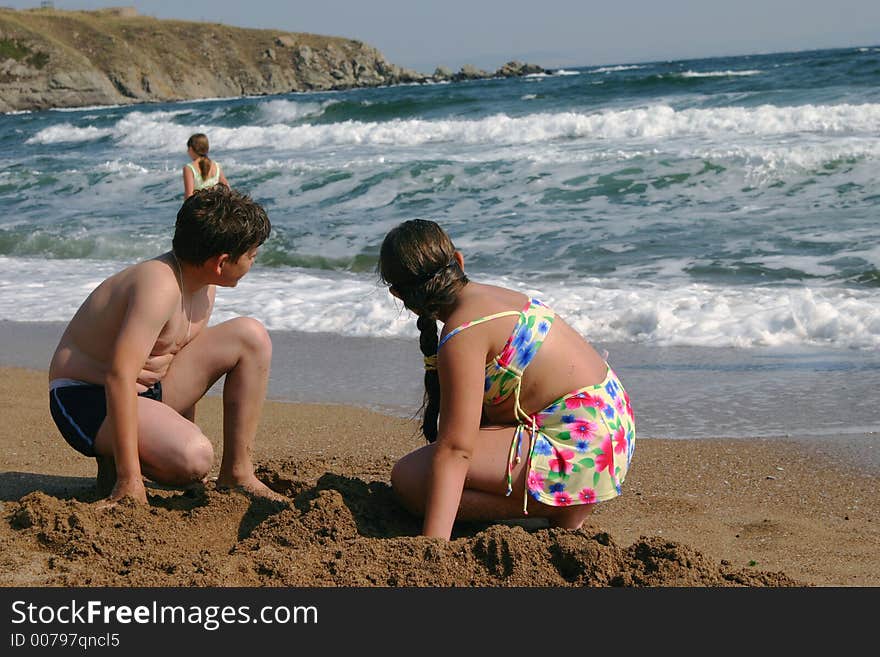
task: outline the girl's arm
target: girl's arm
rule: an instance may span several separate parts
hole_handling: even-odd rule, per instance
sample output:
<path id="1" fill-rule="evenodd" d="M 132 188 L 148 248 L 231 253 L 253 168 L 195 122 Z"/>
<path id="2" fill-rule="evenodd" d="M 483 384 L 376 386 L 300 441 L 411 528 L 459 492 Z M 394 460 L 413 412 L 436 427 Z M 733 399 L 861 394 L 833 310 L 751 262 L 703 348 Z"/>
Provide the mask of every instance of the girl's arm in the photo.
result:
<path id="1" fill-rule="evenodd" d="M 184 166 L 183 171 L 184 193 L 184 200 L 185 200 L 194 193 L 194 177 L 192 172 L 189 166 Z"/>
<path id="2" fill-rule="evenodd" d="M 218 161 L 217 165 L 219 173 L 219 182 L 223 184 L 228 187 L 230 187 L 230 186 L 220 165 Z"/>
<path id="3" fill-rule="evenodd" d="M 430 472 L 423 530 L 423 535 L 449 539 L 457 513 L 470 463 L 479 433 L 484 385 L 487 346 L 473 336 L 461 336 L 447 343 L 440 352 L 438 370 L 440 374 L 441 400 L 439 431 Z"/>

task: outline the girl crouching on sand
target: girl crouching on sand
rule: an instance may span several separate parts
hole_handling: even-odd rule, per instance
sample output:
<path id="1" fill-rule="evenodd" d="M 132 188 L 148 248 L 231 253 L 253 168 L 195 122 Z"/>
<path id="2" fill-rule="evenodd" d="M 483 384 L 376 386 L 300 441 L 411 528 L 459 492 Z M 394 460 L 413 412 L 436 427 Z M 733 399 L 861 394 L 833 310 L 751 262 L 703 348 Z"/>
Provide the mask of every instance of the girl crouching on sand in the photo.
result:
<path id="1" fill-rule="evenodd" d="M 208 157 L 209 145 L 207 136 L 202 133 L 197 133 L 190 136 L 187 142 L 187 153 L 192 161 L 183 167 L 184 195 L 184 201 L 196 191 L 219 184 L 230 186 L 218 162 L 213 161 Z"/>
<path id="2" fill-rule="evenodd" d="M 389 231 L 380 249 L 379 276 L 408 309 L 417 314 L 425 366 L 425 407 L 422 431 L 430 444 L 409 453 L 394 466 L 391 477 L 393 489 L 407 509 L 424 516 L 423 535 L 449 539 L 455 518 L 463 520 L 503 520 L 528 515 L 547 518 L 553 527 L 579 528 L 596 503 L 618 497 L 634 450 L 635 428 L 631 402 L 616 375 L 594 348 L 542 301 L 508 289 L 469 281 L 464 270 L 464 259 L 445 232 L 435 222 L 412 219 Z M 444 324 L 438 340 L 437 319 Z"/>

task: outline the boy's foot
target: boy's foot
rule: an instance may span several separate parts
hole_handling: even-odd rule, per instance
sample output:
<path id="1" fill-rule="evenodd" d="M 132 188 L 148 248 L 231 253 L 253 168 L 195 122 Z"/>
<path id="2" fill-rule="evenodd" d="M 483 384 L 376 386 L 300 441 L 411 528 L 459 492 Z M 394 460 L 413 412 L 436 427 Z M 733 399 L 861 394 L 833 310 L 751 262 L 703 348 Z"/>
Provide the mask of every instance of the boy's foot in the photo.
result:
<path id="1" fill-rule="evenodd" d="M 290 502 L 290 499 L 274 491 L 254 476 L 241 481 L 222 481 L 218 478 L 216 485 L 217 491 L 237 491 L 258 497 L 280 502 Z"/>

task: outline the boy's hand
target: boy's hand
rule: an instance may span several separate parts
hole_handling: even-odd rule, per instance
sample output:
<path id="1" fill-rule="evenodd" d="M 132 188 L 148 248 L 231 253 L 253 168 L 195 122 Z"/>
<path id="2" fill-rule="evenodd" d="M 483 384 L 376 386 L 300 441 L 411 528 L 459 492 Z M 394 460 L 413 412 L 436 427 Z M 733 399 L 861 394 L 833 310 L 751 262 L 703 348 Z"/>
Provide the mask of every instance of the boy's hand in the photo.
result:
<path id="1" fill-rule="evenodd" d="M 126 497 L 132 498 L 137 503 L 146 505 L 148 504 L 145 487 L 141 478 L 134 480 L 118 480 L 109 496 L 104 500 L 97 504 L 98 508 L 102 509 L 114 506 L 121 500 Z"/>

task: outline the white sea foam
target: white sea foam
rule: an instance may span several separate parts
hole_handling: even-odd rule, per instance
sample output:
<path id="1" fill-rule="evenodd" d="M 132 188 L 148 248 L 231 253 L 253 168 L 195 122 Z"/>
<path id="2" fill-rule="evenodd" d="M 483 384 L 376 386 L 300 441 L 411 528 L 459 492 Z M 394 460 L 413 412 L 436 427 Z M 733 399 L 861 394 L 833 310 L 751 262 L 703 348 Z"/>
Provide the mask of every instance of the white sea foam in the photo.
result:
<path id="1" fill-rule="evenodd" d="M 880 142 L 860 137 L 841 137 L 827 143 L 817 143 L 806 145 L 774 144 L 760 144 L 731 147 L 715 147 L 708 149 L 698 148 L 692 151 L 677 153 L 683 157 L 695 157 L 713 160 L 736 160 L 749 163 L 759 173 L 769 174 L 780 167 L 793 166 L 805 169 L 813 169 L 830 162 L 857 159 L 880 159 Z"/>
<path id="2" fill-rule="evenodd" d="M 760 74 L 763 72 L 759 70 L 729 70 L 721 71 L 699 72 L 688 70 L 675 75 L 685 78 L 721 77 L 751 76 Z"/>
<path id="3" fill-rule="evenodd" d="M 54 112 L 69 113 L 74 113 L 78 112 L 99 110 L 119 108 L 125 106 L 117 104 L 113 104 L 109 105 L 101 105 L 81 106 L 60 108 L 62 107 L 54 108 L 50 108 L 50 111 Z"/>
<path id="4" fill-rule="evenodd" d="M 645 67 L 638 65 L 618 65 L 612 66 L 601 67 L 587 72 L 591 74 L 598 73 L 605 73 L 620 72 L 630 70 L 637 70 Z"/>
<path id="5" fill-rule="evenodd" d="M 724 288 L 693 284 L 675 288 L 625 286 L 614 288 L 604 281 L 593 281 L 592 284 L 568 285 L 565 290 L 554 290 L 545 294 L 549 302 L 583 334 L 602 341 L 631 341 L 671 345 L 687 345 L 744 347 L 819 344 L 850 347 L 875 348 L 880 344 L 880 310 L 877 293 L 847 290 L 799 287 L 789 288 L 743 287 Z"/>
<path id="6" fill-rule="evenodd" d="M 29 144 L 47 144 L 94 141 L 105 137 L 114 135 L 115 130 L 111 128 L 97 128 L 93 126 L 77 127 L 69 123 L 63 123 L 57 125 L 51 126 L 42 130 L 25 142 Z"/>
<path id="7" fill-rule="evenodd" d="M 82 142 L 110 136 L 132 148 L 139 147 L 177 153 L 192 131 L 211 133 L 212 147 L 227 150 L 257 148 L 286 149 L 316 149 L 346 146 L 370 146 L 394 149 L 436 144 L 483 145 L 531 144 L 559 140 L 659 140 L 689 137 L 707 138 L 724 142 L 734 136 L 769 137 L 796 133 L 829 136 L 859 136 L 872 139 L 880 128 L 880 104 L 844 104 L 833 105 L 733 107 L 677 110 L 665 104 L 587 114 L 578 112 L 538 113 L 517 117 L 498 114 L 475 120 L 395 120 L 369 123 L 350 120 L 333 124 L 288 126 L 284 125 L 228 127 L 177 124 L 170 121 L 178 112 L 131 112 L 111 127 L 77 126 L 65 123 L 43 129 L 29 139 L 28 143 Z"/>
<path id="8" fill-rule="evenodd" d="M 95 170 L 101 170 L 113 172 L 124 171 L 126 176 L 132 173 L 140 173 L 145 174 L 149 173 L 149 169 L 139 164 L 128 161 L 118 160 L 119 159 L 110 161 L 109 160 L 95 166 Z M 69 172 L 64 172 L 64 175 L 77 172 L 73 170 Z"/>
<path id="9" fill-rule="evenodd" d="M 313 102 L 301 102 L 279 99 L 259 104 L 260 111 L 267 122 L 271 124 L 294 122 L 308 117 L 313 118 L 319 117 L 325 111 L 326 107 L 337 103 L 337 101 Z"/>
<path id="10" fill-rule="evenodd" d="M 609 280 L 587 279 L 520 285 L 502 278 L 480 280 L 516 288 L 547 300 L 573 327 L 597 342 L 635 342 L 662 345 L 723 346 L 744 348 L 764 346 L 811 345 L 875 349 L 880 347 L 880 291 L 824 287 L 724 287 L 696 284 L 669 286 Z M 221 321 L 236 315 L 256 316 L 271 329 L 290 329 L 358 336 L 416 336 L 414 317 L 377 284 L 374 276 L 298 269 L 267 269 L 257 266 L 235 289 L 218 289 L 214 321 Z M 67 321 L 87 294 L 105 277 L 124 263 L 68 260 L 59 261 L 0 257 L 0 319 L 35 321 Z"/>

